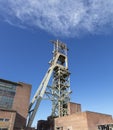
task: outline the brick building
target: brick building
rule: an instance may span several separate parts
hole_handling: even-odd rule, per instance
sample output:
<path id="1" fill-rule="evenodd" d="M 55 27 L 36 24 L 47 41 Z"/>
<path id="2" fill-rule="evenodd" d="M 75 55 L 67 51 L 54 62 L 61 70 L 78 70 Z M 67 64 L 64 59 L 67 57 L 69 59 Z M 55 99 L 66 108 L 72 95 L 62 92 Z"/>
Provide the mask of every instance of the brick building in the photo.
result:
<path id="1" fill-rule="evenodd" d="M 0 79 L 0 130 L 23 130 L 25 128 L 26 124 L 26 120 L 28 112 L 28 108 L 30 99 L 31 85 L 29 84 L 24 83 L 20 82 L 18 83 L 2 79 Z"/>
<path id="2" fill-rule="evenodd" d="M 6 80 L 2 79 L 0 79 L 0 130 L 36 130 L 33 128 L 26 128 L 26 120 L 28 112 L 29 101 L 30 97 L 31 85 L 29 84 L 24 83 L 20 82 L 19 83 Z M 93 112 L 88 111 L 84 112 L 81 111 L 81 104 L 74 103 L 70 102 L 69 104 L 68 102 L 68 114 L 67 116 L 54 118 L 50 117 L 49 116 L 47 120 L 42 120 L 38 121 L 37 130 L 97 130 L 99 124 L 99 127 L 103 127 L 99 130 L 106 130 L 108 129 L 105 129 L 109 126 L 106 125 L 106 128 L 104 129 L 106 123 L 107 124 L 113 124 L 112 116 L 111 115 Z M 112 128 L 108 130 L 111 130 L 113 130 Z"/>
<path id="3" fill-rule="evenodd" d="M 66 116 L 56 118 L 52 119 L 49 119 L 48 117 L 47 121 L 42 121 L 44 120 L 39 121 L 37 126 L 37 130 L 98 130 L 98 125 L 105 124 L 113 124 L 113 120 L 111 115 L 105 114 L 94 112 L 87 111 L 83 112 L 81 110 L 81 105 L 79 104 L 73 103 L 69 102 L 71 103 L 68 103 L 68 115 Z M 102 128 L 104 129 L 99 129 L 102 130 L 113 130 L 112 128 L 110 129 Z"/>

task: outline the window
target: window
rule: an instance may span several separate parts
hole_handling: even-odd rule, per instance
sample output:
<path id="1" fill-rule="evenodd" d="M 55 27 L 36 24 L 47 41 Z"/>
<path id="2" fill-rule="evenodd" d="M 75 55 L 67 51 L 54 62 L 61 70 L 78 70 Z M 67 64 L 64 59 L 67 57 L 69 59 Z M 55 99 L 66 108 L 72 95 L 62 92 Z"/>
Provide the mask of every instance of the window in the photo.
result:
<path id="1" fill-rule="evenodd" d="M 0 130 L 8 130 L 8 128 L 0 128 Z"/>
<path id="2" fill-rule="evenodd" d="M 12 84 L 1 82 L 0 83 L 0 108 L 6 108 L 11 109 L 12 107 L 13 101 L 15 94 L 16 90 L 16 86 Z"/>
<path id="3" fill-rule="evenodd" d="M 0 122 L 8 122 L 9 120 L 10 119 L 4 118 L 0 118 Z"/>
<path id="4" fill-rule="evenodd" d="M 5 120 L 2 118 L 0 118 L 0 122 L 3 122 Z"/>
<path id="5" fill-rule="evenodd" d="M 56 130 L 63 130 L 63 127 L 56 127 Z"/>
<path id="6" fill-rule="evenodd" d="M 8 123 L 9 119 L 4 119 L 6 123 L 7 121 Z"/>

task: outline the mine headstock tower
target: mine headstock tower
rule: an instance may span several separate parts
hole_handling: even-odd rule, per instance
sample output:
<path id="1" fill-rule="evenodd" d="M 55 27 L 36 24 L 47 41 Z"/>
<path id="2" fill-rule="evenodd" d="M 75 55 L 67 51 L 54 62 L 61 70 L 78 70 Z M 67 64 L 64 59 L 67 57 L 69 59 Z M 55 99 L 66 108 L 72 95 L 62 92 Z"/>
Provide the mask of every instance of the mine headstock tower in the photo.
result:
<path id="1" fill-rule="evenodd" d="M 28 123 L 27 126 L 30 127 L 31 127 L 33 121 L 39 106 L 41 101 L 45 95 L 46 96 L 52 101 L 52 111 L 51 116 L 54 117 L 59 117 L 64 116 L 68 114 L 68 109 L 67 105 L 70 100 L 70 81 L 69 75 L 70 77 L 70 73 L 68 69 L 68 62 L 67 53 L 68 49 L 66 45 L 58 40 L 54 41 L 50 41 L 53 43 L 54 47 L 53 52 L 53 57 L 51 61 L 50 59 L 50 66 L 44 77 L 35 94 L 30 104 L 29 109 Z M 50 79 L 52 79 L 52 81 L 51 85 L 48 85 Z"/>

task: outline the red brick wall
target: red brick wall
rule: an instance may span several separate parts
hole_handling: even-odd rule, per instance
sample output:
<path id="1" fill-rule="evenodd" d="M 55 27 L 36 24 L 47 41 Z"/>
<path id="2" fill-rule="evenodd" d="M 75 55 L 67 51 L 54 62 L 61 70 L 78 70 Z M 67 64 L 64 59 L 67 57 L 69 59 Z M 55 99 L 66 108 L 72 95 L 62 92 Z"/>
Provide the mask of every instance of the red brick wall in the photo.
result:
<path id="1" fill-rule="evenodd" d="M 53 118 L 49 118 L 46 120 L 39 120 L 37 126 L 37 130 L 54 130 L 54 119 Z"/>
<path id="2" fill-rule="evenodd" d="M 20 130 L 22 127 L 24 129 L 26 126 L 26 119 L 22 116 L 17 113 L 16 116 L 14 126 L 14 130 Z"/>
<path id="3" fill-rule="evenodd" d="M 13 109 L 17 111 L 16 117 L 15 119 L 14 130 L 20 130 L 21 128 L 25 128 L 26 124 L 26 120 L 28 113 L 28 109 L 30 101 L 30 95 L 31 89 L 31 85 L 23 83 L 18 83 L 22 85 L 18 86 L 17 85 L 16 92 L 14 99 L 13 105 Z"/>
<path id="4" fill-rule="evenodd" d="M 6 128 L 10 128 L 8 129 L 13 130 L 15 120 L 16 114 L 16 112 L 12 111 L 10 111 L 0 110 L 0 118 L 9 119 L 9 121 L 6 121 L 2 122 L 1 120 L 0 125 L 1 129 L 2 127 Z"/>
<path id="5" fill-rule="evenodd" d="M 111 115 L 104 114 L 93 112 L 86 112 L 87 116 L 88 124 L 88 130 L 97 130 L 97 125 L 102 124 L 106 124 L 110 122 L 110 123 L 113 122 L 112 117 Z"/>
<path id="6" fill-rule="evenodd" d="M 110 122 L 113 122 L 112 117 L 111 115 L 102 114 L 93 112 L 80 112 L 75 114 L 74 114 L 58 118 L 55 119 L 55 128 L 57 127 L 63 127 L 63 130 L 69 130 L 67 129 L 72 130 L 97 130 L 97 125 L 100 124 L 106 124 Z M 55 130 L 57 129 L 53 129 Z"/>
<path id="7" fill-rule="evenodd" d="M 80 104 L 69 102 L 68 105 L 68 115 L 79 112 L 81 112 L 81 104 Z"/>
<path id="8" fill-rule="evenodd" d="M 9 121 L 5 122 L 0 121 L 0 127 L 6 127 L 6 126 L 10 128 L 10 130 L 20 130 L 21 128 L 25 128 L 26 124 L 26 120 L 28 112 L 29 102 L 30 104 L 30 99 L 31 85 L 20 82 L 18 86 L 16 87 L 16 91 L 12 107 L 12 110 L 6 110 L 0 109 L 0 118 L 3 118 L 10 119 Z"/>
<path id="9" fill-rule="evenodd" d="M 63 130 L 88 130 L 87 122 L 86 117 L 86 113 L 85 112 L 82 112 L 78 113 L 66 116 L 58 118 L 55 119 L 55 126 L 54 130 L 56 130 L 56 127 L 63 127 Z"/>
<path id="10" fill-rule="evenodd" d="M 25 118 L 26 118 L 28 113 L 28 109 L 30 98 L 31 85 L 23 83 L 18 83 L 22 85 L 21 86 L 17 86 L 16 91 L 15 97 L 14 98 L 13 109 L 17 111 L 17 113 L 18 113 L 24 117 Z"/>

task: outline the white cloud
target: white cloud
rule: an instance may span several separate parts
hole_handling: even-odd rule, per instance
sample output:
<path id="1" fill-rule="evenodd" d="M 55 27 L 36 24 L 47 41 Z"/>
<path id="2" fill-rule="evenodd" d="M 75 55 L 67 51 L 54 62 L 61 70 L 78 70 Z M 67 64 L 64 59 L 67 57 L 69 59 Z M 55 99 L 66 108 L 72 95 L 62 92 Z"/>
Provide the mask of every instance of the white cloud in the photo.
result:
<path id="1" fill-rule="evenodd" d="M 13 24 L 19 26 L 25 26 L 25 27 L 29 26 L 37 28 L 40 28 L 49 32 L 56 35 L 63 36 L 75 36 L 79 35 L 83 33 L 91 33 L 93 34 L 104 33 L 105 29 L 113 28 L 113 0 L 0 0 L 0 15 L 4 20 L 8 21 Z"/>

